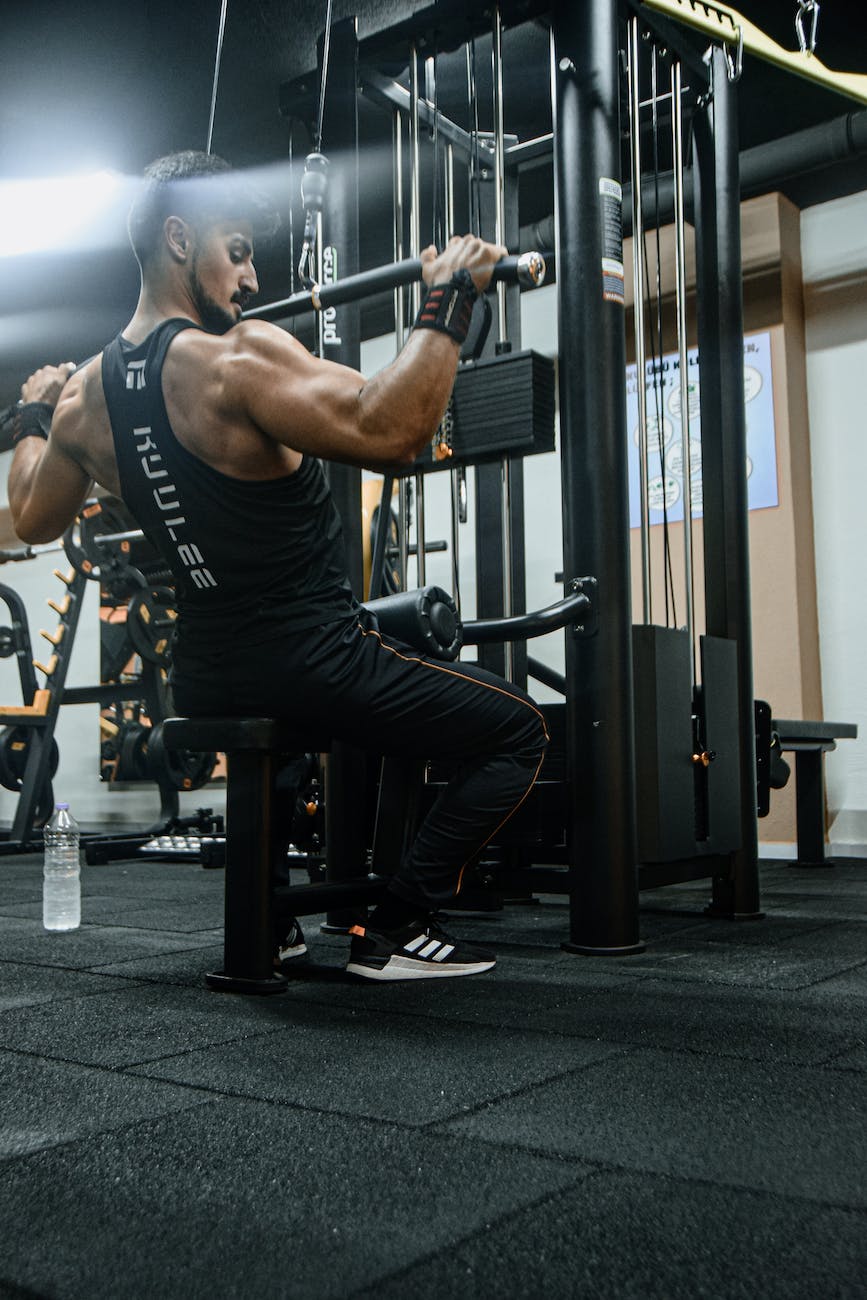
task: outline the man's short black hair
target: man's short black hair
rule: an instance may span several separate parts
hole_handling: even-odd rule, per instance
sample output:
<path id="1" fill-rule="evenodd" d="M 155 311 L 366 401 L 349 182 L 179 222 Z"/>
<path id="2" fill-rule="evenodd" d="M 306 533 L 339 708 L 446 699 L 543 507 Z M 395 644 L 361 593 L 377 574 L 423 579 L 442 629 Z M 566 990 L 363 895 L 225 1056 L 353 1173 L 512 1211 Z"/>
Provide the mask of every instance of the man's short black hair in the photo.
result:
<path id="1" fill-rule="evenodd" d="M 169 215 L 180 216 L 194 227 L 203 228 L 225 220 L 241 219 L 251 223 L 255 238 L 266 238 L 273 234 L 279 224 L 279 217 L 263 195 L 241 172 L 233 170 L 229 162 L 216 155 L 189 150 L 175 153 L 156 160 L 145 169 L 142 189 L 132 205 L 128 219 L 128 233 L 133 250 L 141 267 L 145 267 L 159 247 L 164 222 Z"/>

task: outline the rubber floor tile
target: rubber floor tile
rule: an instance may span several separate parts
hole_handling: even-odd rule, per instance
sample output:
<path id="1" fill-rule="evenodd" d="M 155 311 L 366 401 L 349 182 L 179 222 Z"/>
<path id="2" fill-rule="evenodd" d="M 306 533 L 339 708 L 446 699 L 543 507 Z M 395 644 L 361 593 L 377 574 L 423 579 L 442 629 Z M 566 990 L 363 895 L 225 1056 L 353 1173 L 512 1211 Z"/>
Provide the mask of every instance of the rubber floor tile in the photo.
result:
<path id="1" fill-rule="evenodd" d="M 273 999 L 243 999 L 157 984 L 134 984 L 105 993 L 26 1008 L 0 1017 L 4 1047 L 53 1059 L 117 1068 L 190 1051 L 214 1043 L 230 1041 L 279 1029 L 286 1022 L 275 1018 L 267 1004 Z"/>
<path id="2" fill-rule="evenodd" d="M 0 961 L 0 1014 L 45 1002 L 61 1001 L 83 995 L 102 993 L 125 987 L 123 981 L 85 972 L 56 969 L 51 967 Z M 0 1043 L 2 1043 L 2 1020 L 0 1020 Z"/>
<path id="3" fill-rule="evenodd" d="M 91 968 L 94 973 L 147 982 L 176 984 L 201 989 L 205 988 L 205 974 L 222 966 L 222 934 L 207 946 L 191 948 L 187 946 L 183 950 L 154 954 L 147 957 L 131 957 L 127 960 L 120 960 Z"/>
<path id="4" fill-rule="evenodd" d="M 221 900 L 202 900 L 195 898 L 183 901 L 171 900 L 152 900 L 143 908 L 141 899 L 109 898 L 102 896 L 83 896 L 82 901 L 82 925 L 127 928 L 183 934 L 204 931 L 223 931 L 223 905 Z M 0 915 L 34 919 L 42 922 L 42 903 L 34 901 L 0 904 Z"/>
<path id="5" fill-rule="evenodd" d="M 578 1079 L 561 1079 L 447 1124 L 448 1130 L 498 1143 L 507 1133 L 511 1142 L 524 1148 L 643 1171 L 712 1181 L 867 1208 L 867 1187 L 861 1159 L 852 1157 L 867 1148 L 867 1115 L 861 1076 L 819 1067 L 788 1067 L 649 1050 L 617 1056 L 583 1071 Z"/>
<path id="6" fill-rule="evenodd" d="M 299 1001 L 328 1006 L 353 1007 L 371 1014 L 393 1013 L 445 1022 L 459 1021 L 463 1023 L 499 1027 L 510 1032 L 542 1031 L 588 1038 L 599 1036 L 585 1028 L 585 1011 L 588 1005 L 607 1006 L 604 994 L 630 985 L 632 981 L 589 964 L 569 979 L 555 969 L 553 960 L 543 970 L 533 963 L 508 956 L 499 961 L 494 971 L 476 977 L 438 981 L 419 981 L 377 985 L 347 975 L 340 969 L 315 967 L 293 975 L 289 995 Z"/>
<path id="7" fill-rule="evenodd" d="M 569 1072 L 573 1073 L 617 1052 L 617 1046 L 575 1039 L 562 1039 L 535 1032 L 503 1034 L 498 1028 L 359 1010 L 292 1005 L 289 995 L 280 999 L 287 1029 L 236 1043 L 224 1043 L 137 1068 L 135 1073 L 246 1096 L 414 1125 L 429 1124 Z"/>
<path id="8" fill-rule="evenodd" d="M 757 1300 L 852 1300 L 863 1295 L 867 1270 L 867 1221 L 863 1213 L 746 1191 L 674 1179 L 602 1172 L 574 1187 L 509 1215 L 419 1264 L 353 1292 L 348 1300 L 400 1300 L 415 1292 L 419 1276 L 424 1278 L 425 1294 L 457 1300 L 511 1300 L 520 1297 L 555 1297 L 559 1300 L 696 1300 Z"/>
<path id="9" fill-rule="evenodd" d="M 211 1094 L 165 1084 L 149 1084 L 143 1080 L 99 1069 L 49 1061 L 0 1050 L 0 1160 L 127 1126 L 144 1119 L 182 1110 L 211 1101 Z"/>
<path id="10" fill-rule="evenodd" d="M 47 932 L 43 930 L 40 920 L 0 916 L 0 946 L 4 959 L 71 969 L 85 969 L 115 961 L 214 944 L 213 933 L 175 934 L 137 928 L 82 924 L 79 929 L 68 932 Z"/>
<path id="11" fill-rule="evenodd" d="M 4 1226 L 0 1247 L 0 1276 L 56 1300 L 117 1300 L 120 1296 L 159 1297 L 163 1300 L 225 1300 L 258 1296 L 334 1300 L 420 1257 L 448 1248 L 461 1235 L 485 1232 L 494 1220 L 583 1179 L 585 1168 L 528 1154 L 497 1151 L 461 1138 L 421 1136 L 415 1131 L 254 1102 L 218 1100 L 213 1104 L 0 1165 L 0 1212 Z"/>

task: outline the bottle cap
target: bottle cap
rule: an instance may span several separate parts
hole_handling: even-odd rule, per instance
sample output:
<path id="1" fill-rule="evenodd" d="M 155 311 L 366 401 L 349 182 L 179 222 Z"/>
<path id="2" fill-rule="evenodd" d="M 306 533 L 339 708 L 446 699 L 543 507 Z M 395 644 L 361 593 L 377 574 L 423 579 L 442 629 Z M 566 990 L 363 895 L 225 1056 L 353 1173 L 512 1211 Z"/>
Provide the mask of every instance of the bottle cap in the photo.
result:
<path id="1" fill-rule="evenodd" d="M 56 803 L 55 806 L 56 810 L 69 810 L 69 803 Z"/>

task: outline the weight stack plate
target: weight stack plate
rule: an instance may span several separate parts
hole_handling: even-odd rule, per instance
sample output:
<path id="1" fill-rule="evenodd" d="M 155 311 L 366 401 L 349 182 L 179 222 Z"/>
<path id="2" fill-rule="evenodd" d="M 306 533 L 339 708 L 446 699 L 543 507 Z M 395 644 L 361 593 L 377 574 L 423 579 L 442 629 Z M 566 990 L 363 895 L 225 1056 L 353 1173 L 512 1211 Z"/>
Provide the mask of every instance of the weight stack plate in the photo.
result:
<path id="1" fill-rule="evenodd" d="M 458 464 L 474 464 L 510 455 L 524 456 L 554 451 L 555 444 L 556 379 L 554 361 L 530 350 L 485 359 L 463 365 L 458 370 L 453 391 L 452 456 L 440 461 L 434 459 L 433 448 L 426 449 L 410 469 L 410 473 L 446 469 Z"/>

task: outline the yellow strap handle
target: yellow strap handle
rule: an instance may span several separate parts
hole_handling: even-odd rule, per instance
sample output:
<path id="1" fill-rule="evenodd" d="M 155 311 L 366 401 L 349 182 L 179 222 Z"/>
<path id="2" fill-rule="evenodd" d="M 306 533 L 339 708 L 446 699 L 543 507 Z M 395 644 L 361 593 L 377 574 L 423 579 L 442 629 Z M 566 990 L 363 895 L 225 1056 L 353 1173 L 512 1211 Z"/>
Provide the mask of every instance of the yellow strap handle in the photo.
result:
<path id="1" fill-rule="evenodd" d="M 827 68 L 812 52 L 786 50 L 733 8 L 716 0 L 643 0 L 648 7 L 704 33 L 714 40 L 737 46 L 742 38 L 744 50 L 768 62 L 867 105 L 867 74 L 839 72 Z"/>

